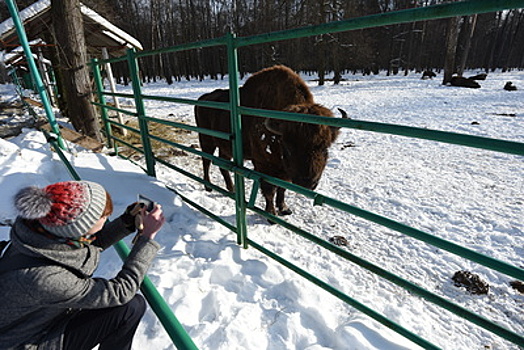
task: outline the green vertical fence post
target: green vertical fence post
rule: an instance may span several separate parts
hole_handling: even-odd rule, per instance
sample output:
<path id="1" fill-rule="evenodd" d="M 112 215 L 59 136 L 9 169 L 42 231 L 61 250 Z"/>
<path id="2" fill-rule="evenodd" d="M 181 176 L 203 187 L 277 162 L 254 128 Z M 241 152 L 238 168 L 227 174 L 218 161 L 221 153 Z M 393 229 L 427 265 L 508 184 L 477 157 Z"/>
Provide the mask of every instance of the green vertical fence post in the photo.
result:
<path id="1" fill-rule="evenodd" d="M 98 59 L 92 59 L 92 65 L 94 77 L 97 93 L 98 98 L 101 105 L 106 105 L 105 97 L 103 93 L 104 88 L 103 87 L 102 79 L 101 74 L 100 67 L 98 63 Z M 112 147 L 113 143 L 111 128 L 108 118 L 107 112 L 106 108 L 101 106 L 101 115 L 104 128 L 106 135 L 107 145 L 110 149 Z"/>
<path id="2" fill-rule="evenodd" d="M 237 49 L 235 45 L 235 35 L 232 33 L 227 33 L 227 40 L 228 74 L 229 77 L 230 99 L 231 132 L 233 136 L 232 143 L 234 164 L 239 167 L 243 166 L 243 153 L 241 116 L 238 110 L 240 104 L 238 80 L 238 64 Z M 234 176 L 235 180 L 235 194 L 236 216 L 237 238 L 237 243 L 245 248 L 248 248 L 247 241 L 246 208 L 245 199 L 245 188 L 244 177 L 235 172 Z"/>
<path id="3" fill-rule="evenodd" d="M 196 346 L 184 328 L 180 323 L 158 291 L 147 276 L 145 276 L 140 289 L 153 311 L 156 315 L 178 350 L 199 350 Z M 60 158 L 66 166 L 71 176 L 75 180 L 80 181 L 81 179 L 79 175 L 72 165 L 65 156 L 60 148 L 56 144 L 52 139 L 50 141 Z M 114 246 L 121 259 L 125 261 L 130 252 L 129 248 L 123 241 L 119 241 Z"/>
<path id="4" fill-rule="evenodd" d="M 57 135 L 59 145 L 62 149 L 66 148 L 60 133 L 59 127 L 53 112 L 45 87 L 41 78 L 32 53 L 29 44 L 23 25 L 18 14 L 18 10 L 13 0 L 5 0 L 17 32 L 21 45 L 23 48 L 29 67 L 31 73 L 42 102 L 45 112 L 53 133 Z"/>
<path id="5" fill-rule="evenodd" d="M 13 68 L 8 73 L 12 80 L 15 85 L 15 88 L 18 95 L 22 96 L 22 88 L 21 84 L 20 79 L 17 74 L 15 69 Z"/>
<path id="6" fill-rule="evenodd" d="M 136 56 L 136 51 L 133 49 L 128 49 L 127 54 L 128 64 L 129 66 L 132 83 L 133 92 L 140 131 L 144 154 L 146 161 L 146 167 L 148 175 L 156 177 L 155 164 L 150 140 L 145 108 L 142 96 L 138 64 Z"/>

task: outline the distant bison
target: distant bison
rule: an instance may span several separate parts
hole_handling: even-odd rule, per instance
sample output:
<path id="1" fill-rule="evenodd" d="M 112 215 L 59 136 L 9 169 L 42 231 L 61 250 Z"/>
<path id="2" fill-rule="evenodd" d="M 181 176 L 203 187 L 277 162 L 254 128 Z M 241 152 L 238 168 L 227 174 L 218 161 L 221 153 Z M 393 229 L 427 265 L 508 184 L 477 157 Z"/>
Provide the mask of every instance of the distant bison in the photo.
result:
<path id="1" fill-rule="evenodd" d="M 517 88 L 511 81 L 507 81 L 503 88 L 503 89 L 507 91 L 516 91 L 517 89 Z"/>
<path id="2" fill-rule="evenodd" d="M 428 70 L 427 70 L 423 72 L 421 79 L 427 80 L 425 79 L 431 79 L 437 76 L 435 72 Z"/>
<path id="3" fill-rule="evenodd" d="M 487 74 L 485 73 L 481 73 L 476 75 L 475 75 L 468 78 L 468 79 L 475 80 L 486 80 L 487 76 Z"/>
<path id="4" fill-rule="evenodd" d="M 300 122 L 295 122 L 244 115 L 242 119 L 244 158 L 252 161 L 255 170 L 262 173 L 294 183 L 309 189 L 316 188 L 327 162 L 328 149 L 338 136 L 340 128 Z M 314 102 L 312 94 L 303 80 L 289 68 L 280 65 L 264 69 L 252 75 L 240 89 L 240 100 L 242 106 L 264 109 L 333 117 L 333 113 L 328 109 Z M 195 111 L 196 124 L 201 127 L 230 133 L 230 120 L 229 111 L 204 107 L 196 106 Z M 276 193 L 276 206 L 281 215 L 292 214 L 284 200 L 285 189 L 261 181 L 261 190 L 266 202 L 265 210 L 269 213 L 276 215 L 274 199 Z M 218 148 L 220 158 L 232 159 L 231 142 L 200 133 L 199 138 L 202 151 L 212 154 Z M 201 101 L 229 102 L 229 90 L 218 89 L 199 97 Z M 228 171 L 221 169 L 228 191 L 233 191 L 233 184 Z M 203 158 L 204 179 L 210 181 L 209 174 L 210 160 Z M 343 111 L 343 117 L 348 117 Z"/>
<path id="5" fill-rule="evenodd" d="M 450 85 L 460 87 L 475 88 L 480 88 L 481 86 L 474 80 L 467 78 L 459 76 L 453 76 L 450 81 Z"/>

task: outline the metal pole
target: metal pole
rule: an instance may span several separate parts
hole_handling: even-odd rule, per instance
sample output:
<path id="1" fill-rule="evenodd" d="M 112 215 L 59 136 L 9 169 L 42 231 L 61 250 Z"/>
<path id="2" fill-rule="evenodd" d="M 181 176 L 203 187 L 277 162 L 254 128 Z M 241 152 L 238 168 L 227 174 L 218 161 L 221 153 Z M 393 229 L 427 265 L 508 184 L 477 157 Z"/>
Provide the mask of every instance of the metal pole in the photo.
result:
<path id="1" fill-rule="evenodd" d="M 233 135 L 233 156 L 235 166 L 243 167 L 243 153 L 241 116 L 238 110 L 240 104 L 238 80 L 238 64 L 237 49 L 235 45 L 235 35 L 228 32 L 227 37 L 228 69 L 230 93 L 230 103 L 231 131 Z M 245 197 L 245 186 L 243 176 L 235 172 L 234 176 L 235 180 L 235 193 L 236 215 L 237 237 L 237 243 L 246 248 L 248 247 L 247 242 L 246 208 Z"/>
<path id="2" fill-rule="evenodd" d="M 49 98 L 42 80 L 39 73 L 32 53 L 29 44 L 23 25 L 19 16 L 17 7 L 13 0 L 5 0 L 17 32 L 21 45 L 23 48 L 29 67 L 31 73 L 42 102 L 46 115 L 51 127 L 52 132 L 57 135 L 59 147 L 66 150 L 66 147 L 60 133 L 59 127 L 50 103 Z"/>
<path id="3" fill-rule="evenodd" d="M 127 54 L 129 68 L 132 81 L 133 92 L 140 130 L 143 149 L 146 160 L 147 174 L 156 178 L 155 162 L 150 141 L 147 120 L 145 120 L 146 115 L 145 108 L 142 97 L 138 63 L 136 57 L 136 53 L 134 49 L 128 49 Z"/>
<path id="4" fill-rule="evenodd" d="M 92 65 L 94 78 L 98 96 L 101 106 L 100 107 L 101 111 L 101 115 L 106 135 L 107 145 L 110 149 L 113 145 L 113 143 L 111 127 L 109 123 L 108 118 L 106 107 L 102 107 L 106 104 L 104 93 L 103 95 L 103 87 L 100 69 L 98 62 L 98 59 L 92 59 Z M 115 149 L 116 152 L 116 146 Z"/>

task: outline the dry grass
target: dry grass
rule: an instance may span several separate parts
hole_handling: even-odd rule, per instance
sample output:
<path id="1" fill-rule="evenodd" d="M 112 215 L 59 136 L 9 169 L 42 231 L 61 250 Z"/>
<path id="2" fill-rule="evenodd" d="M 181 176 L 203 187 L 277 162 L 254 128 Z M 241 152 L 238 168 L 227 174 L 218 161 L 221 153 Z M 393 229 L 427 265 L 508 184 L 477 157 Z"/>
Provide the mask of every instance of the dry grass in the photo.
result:
<path id="1" fill-rule="evenodd" d="M 152 135 L 189 147 L 195 147 L 197 137 L 196 133 L 182 129 L 173 127 L 157 123 L 152 122 L 148 123 L 150 136 Z M 162 159 L 173 157 L 187 156 L 187 152 L 159 141 L 155 140 L 151 140 L 151 143 L 155 156 Z M 112 131 L 114 136 L 138 148 L 143 149 L 140 134 L 127 130 L 127 136 L 123 135 L 119 127 L 113 126 Z M 142 157 L 141 153 L 124 145 L 119 144 L 119 153 L 125 157 L 138 158 Z M 128 120 L 125 124 L 135 129 L 139 129 L 137 120 Z"/>

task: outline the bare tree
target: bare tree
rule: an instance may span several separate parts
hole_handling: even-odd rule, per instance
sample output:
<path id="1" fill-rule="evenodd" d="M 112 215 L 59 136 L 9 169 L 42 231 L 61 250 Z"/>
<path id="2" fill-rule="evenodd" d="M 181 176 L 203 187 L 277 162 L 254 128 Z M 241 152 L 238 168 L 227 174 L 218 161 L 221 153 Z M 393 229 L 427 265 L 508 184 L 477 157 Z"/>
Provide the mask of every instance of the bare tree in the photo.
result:
<path id="1" fill-rule="evenodd" d="M 101 140 L 100 128 L 94 108 L 90 101 L 92 91 L 89 76 L 89 69 L 87 65 L 87 55 L 85 42 L 83 22 L 79 0 L 51 0 L 51 7 L 53 21 L 54 35 L 58 46 L 59 56 L 59 74 L 67 106 L 67 110 L 63 111 L 71 121 L 75 129 L 85 134 L 98 140 Z"/>
<path id="2" fill-rule="evenodd" d="M 462 50 L 460 63 L 459 63 L 457 72 L 461 77 L 463 74 L 465 69 L 466 63 L 470 49 L 472 40 L 474 33 L 478 16 L 477 14 L 470 16 L 466 17 L 464 21 L 465 33 L 465 41 L 464 46 Z"/>
<path id="3" fill-rule="evenodd" d="M 456 71 L 455 62 L 455 58 L 457 45 L 458 35 L 458 29 L 459 17 L 453 17 L 448 20 L 447 40 L 446 47 L 446 53 L 444 67 L 444 76 L 442 84 L 446 84 L 451 81 L 451 78 Z"/>
<path id="4" fill-rule="evenodd" d="M 239 68 L 241 76 L 247 72 L 252 72 L 276 63 L 286 64 L 294 69 L 319 73 L 319 82 L 327 77 L 328 72 L 333 72 L 336 78 L 346 70 L 357 70 L 371 67 L 378 69 L 398 68 L 400 64 L 406 69 L 433 69 L 440 70 L 445 66 L 446 82 L 453 74 L 469 67 L 509 68 L 524 66 L 524 51 L 520 50 L 524 42 L 524 17 L 522 9 L 495 13 L 480 14 L 471 37 L 471 47 L 467 49 L 468 32 L 475 26 L 457 27 L 459 19 L 440 19 L 408 24 L 391 25 L 374 28 L 250 46 L 242 49 L 239 58 Z M 116 24 L 139 39 L 147 50 L 220 37 L 231 30 L 241 37 L 324 23 L 337 20 L 431 5 L 454 0 L 364 0 L 351 1 L 335 0 L 113 0 L 106 5 L 114 4 Z M 140 60 L 144 75 L 149 80 L 161 77 L 165 80 L 202 78 L 203 74 L 216 78 L 227 71 L 225 47 L 214 47 L 200 50 L 187 51 L 156 57 L 145 57 Z M 450 24 L 449 40 L 442 34 Z M 104 0 L 84 0 L 91 2 L 104 2 Z M 118 72 L 125 73 L 125 67 Z"/>

